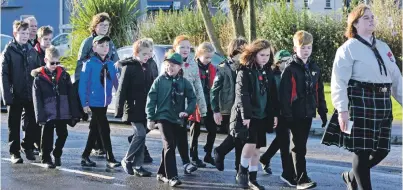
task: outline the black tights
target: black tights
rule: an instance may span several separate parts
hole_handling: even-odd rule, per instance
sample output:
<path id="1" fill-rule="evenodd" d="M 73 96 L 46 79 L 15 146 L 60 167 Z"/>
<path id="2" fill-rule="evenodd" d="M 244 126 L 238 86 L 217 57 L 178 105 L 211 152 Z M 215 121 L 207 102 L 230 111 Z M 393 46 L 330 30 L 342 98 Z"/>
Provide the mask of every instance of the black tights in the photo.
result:
<path id="1" fill-rule="evenodd" d="M 352 168 L 353 169 L 349 172 L 349 176 L 351 181 L 356 180 L 359 189 L 362 190 L 372 190 L 370 174 L 370 169 L 378 164 L 387 156 L 389 152 L 385 150 L 379 150 L 377 151 L 361 151 L 355 152 L 353 159 Z"/>

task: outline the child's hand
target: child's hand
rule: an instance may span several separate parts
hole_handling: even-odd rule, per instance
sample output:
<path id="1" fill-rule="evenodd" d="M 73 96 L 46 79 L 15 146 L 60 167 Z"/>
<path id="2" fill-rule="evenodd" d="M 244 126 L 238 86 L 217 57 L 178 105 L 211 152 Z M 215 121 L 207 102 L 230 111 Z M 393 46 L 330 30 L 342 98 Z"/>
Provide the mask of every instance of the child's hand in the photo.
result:
<path id="1" fill-rule="evenodd" d="M 180 112 L 179 115 L 180 118 L 183 118 L 188 117 L 188 114 L 185 112 Z"/>
<path id="2" fill-rule="evenodd" d="M 156 128 L 155 123 L 154 121 L 149 120 L 147 124 L 147 128 L 150 130 L 152 130 Z"/>
<path id="3" fill-rule="evenodd" d="M 215 121 L 217 125 L 221 125 L 222 120 L 222 116 L 221 113 L 217 112 L 219 113 L 214 113 L 213 117 L 214 115 L 214 121 Z"/>
<path id="4" fill-rule="evenodd" d="M 250 124 L 250 119 L 244 119 L 243 121 L 243 125 L 245 125 L 248 129 Z"/>
<path id="5" fill-rule="evenodd" d="M 118 62 L 117 61 L 114 65 L 115 69 L 117 70 L 123 66 Z"/>
<path id="6" fill-rule="evenodd" d="M 274 117 L 274 123 L 273 128 L 276 128 L 278 124 L 278 118 L 276 117 Z"/>
<path id="7" fill-rule="evenodd" d="M 89 111 L 89 106 L 87 106 L 83 107 L 83 109 L 84 113 L 88 113 Z"/>

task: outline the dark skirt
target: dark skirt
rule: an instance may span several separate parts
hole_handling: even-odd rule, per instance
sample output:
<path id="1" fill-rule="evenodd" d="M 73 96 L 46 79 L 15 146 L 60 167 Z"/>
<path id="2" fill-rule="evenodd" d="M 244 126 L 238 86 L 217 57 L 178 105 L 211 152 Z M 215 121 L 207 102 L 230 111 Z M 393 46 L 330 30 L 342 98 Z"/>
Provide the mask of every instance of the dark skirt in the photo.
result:
<path id="1" fill-rule="evenodd" d="M 263 119 L 257 119 L 253 118 L 250 120 L 250 124 L 248 130 L 248 136 L 246 140 L 246 143 L 249 144 L 256 144 L 256 148 L 266 147 L 266 136 L 267 128 L 266 128 L 268 124 L 267 122 L 268 120 L 267 118 Z"/>
<path id="2" fill-rule="evenodd" d="M 367 83 L 350 80 L 348 89 L 349 109 L 350 121 L 351 119 L 354 123 L 350 134 L 348 134 L 341 132 L 338 120 L 338 114 L 336 109 L 322 138 L 322 144 L 329 145 L 335 145 L 339 147 L 343 147 L 351 152 L 362 151 L 362 150 L 369 151 L 383 150 L 390 151 L 391 128 L 393 117 L 392 112 L 391 93 L 390 88 L 391 84 L 379 84 Z"/>

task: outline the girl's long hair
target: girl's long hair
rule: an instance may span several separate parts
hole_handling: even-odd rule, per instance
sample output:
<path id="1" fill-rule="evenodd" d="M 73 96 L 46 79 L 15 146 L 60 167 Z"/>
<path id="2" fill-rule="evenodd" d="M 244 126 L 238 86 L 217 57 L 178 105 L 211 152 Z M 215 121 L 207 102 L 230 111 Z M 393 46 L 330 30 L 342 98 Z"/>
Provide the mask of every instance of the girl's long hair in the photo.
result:
<path id="1" fill-rule="evenodd" d="M 258 68 L 257 62 L 256 59 L 257 53 L 265 49 L 270 49 L 270 57 L 268 63 L 264 66 L 270 68 L 271 64 L 272 66 L 274 62 L 274 49 L 270 42 L 268 40 L 260 39 L 259 39 L 254 41 L 250 44 L 246 46 L 246 47 L 241 55 L 240 62 L 241 66 L 251 68 Z"/>

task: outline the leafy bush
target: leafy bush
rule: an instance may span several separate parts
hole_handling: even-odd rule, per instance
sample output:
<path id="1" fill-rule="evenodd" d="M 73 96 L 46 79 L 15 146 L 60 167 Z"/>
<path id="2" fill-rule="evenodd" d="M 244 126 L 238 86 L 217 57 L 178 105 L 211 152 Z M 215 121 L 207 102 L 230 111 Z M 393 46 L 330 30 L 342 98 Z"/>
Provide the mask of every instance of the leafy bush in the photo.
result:
<path id="1" fill-rule="evenodd" d="M 137 35 L 137 22 L 136 24 L 137 14 L 136 7 L 138 3 L 138 0 L 86 0 L 84 1 L 72 1 L 71 10 L 70 22 L 73 26 L 71 44 L 71 55 L 63 59 L 63 65 L 67 67 L 69 73 L 74 73 L 75 70 L 78 52 L 82 41 L 90 35 L 89 26 L 93 16 L 102 12 L 107 12 L 111 18 L 111 30 L 110 35 L 116 47 L 120 47 L 131 44 Z"/>
<path id="2" fill-rule="evenodd" d="M 285 49 L 292 52 L 293 44 L 292 38 L 294 33 L 299 30 L 305 30 L 312 33 L 314 40 L 312 57 L 318 63 L 322 70 L 325 81 L 330 81 L 331 71 L 336 50 L 347 40 L 343 35 L 345 30 L 347 17 L 342 11 L 326 15 L 315 14 L 305 10 L 298 10 L 294 9 L 293 3 L 288 4 L 283 0 L 276 3 L 269 3 L 264 6 L 257 7 L 257 37 L 270 40 L 278 50 Z M 172 44 L 174 37 L 181 34 L 190 35 L 192 44 L 196 45 L 208 39 L 203 21 L 200 13 L 196 10 L 185 10 L 182 12 L 160 12 L 153 17 L 149 17 L 144 24 L 140 25 L 140 35 L 153 38 L 156 43 L 165 44 Z M 402 58 L 402 46 L 401 48 L 402 34 L 401 11 L 393 0 L 385 0 L 383 1 L 375 1 L 371 6 L 377 20 L 377 26 L 376 37 L 386 42 L 391 48 L 397 60 L 399 66 L 401 66 Z M 232 29 L 229 18 L 225 16 L 222 12 L 218 12 L 213 18 L 213 22 L 224 50 L 232 37 Z M 247 27 L 248 19 L 244 19 Z M 354 0 L 353 7 L 356 4 Z"/>
<path id="3" fill-rule="evenodd" d="M 185 9 L 182 11 L 173 11 L 165 12 L 161 10 L 154 15 L 150 15 L 144 23 L 140 24 L 140 36 L 145 37 L 149 37 L 153 39 L 156 44 L 172 44 L 176 36 L 181 35 L 189 35 L 191 43 L 195 46 L 205 41 L 209 40 L 207 35 L 205 26 L 201 14 L 198 10 Z M 213 16 L 212 21 L 221 41 L 222 44 L 228 44 L 228 40 L 232 37 L 231 26 L 229 20 L 225 15 L 225 14 L 219 11 Z"/>

